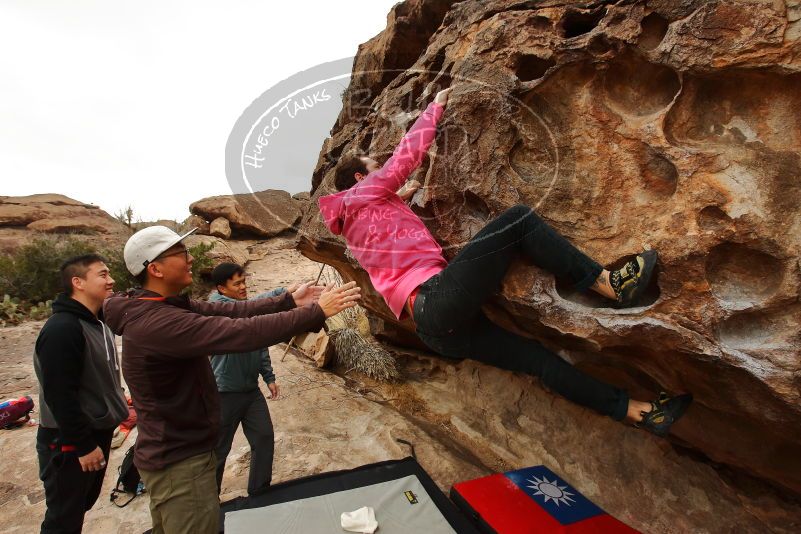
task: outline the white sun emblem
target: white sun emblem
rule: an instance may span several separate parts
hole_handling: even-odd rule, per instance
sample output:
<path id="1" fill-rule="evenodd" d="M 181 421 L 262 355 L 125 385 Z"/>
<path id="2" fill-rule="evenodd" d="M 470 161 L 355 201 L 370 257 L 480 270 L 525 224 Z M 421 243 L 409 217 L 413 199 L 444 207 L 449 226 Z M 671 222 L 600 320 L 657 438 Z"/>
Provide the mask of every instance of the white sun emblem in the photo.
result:
<path id="1" fill-rule="evenodd" d="M 567 491 L 566 492 L 567 486 L 559 486 L 556 479 L 552 482 L 548 481 L 544 476 L 542 480 L 534 476 L 534 480 L 526 480 L 534 485 L 526 486 L 537 491 L 534 495 L 542 495 L 546 504 L 549 500 L 553 500 L 557 505 L 564 504 L 570 507 L 570 502 L 576 502 L 570 498 L 573 494 Z"/>

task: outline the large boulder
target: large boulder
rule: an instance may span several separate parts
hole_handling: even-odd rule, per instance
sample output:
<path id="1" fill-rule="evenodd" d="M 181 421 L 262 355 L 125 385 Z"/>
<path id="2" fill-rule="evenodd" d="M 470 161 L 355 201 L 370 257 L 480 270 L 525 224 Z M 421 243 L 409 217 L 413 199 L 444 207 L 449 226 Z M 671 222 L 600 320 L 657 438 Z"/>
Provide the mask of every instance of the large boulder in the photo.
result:
<path id="1" fill-rule="evenodd" d="M 209 226 L 209 230 L 208 234 L 212 236 L 218 237 L 224 239 L 229 239 L 231 236 L 231 227 L 229 221 L 223 217 L 218 217 L 211 222 Z"/>
<path id="2" fill-rule="evenodd" d="M 210 223 L 203 218 L 197 215 L 191 215 L 185 219 L 182 224 L 183 229 L 187 230 L 194 228 L 198 228 L 197 233 L 200 234 L 208 235 L 210 230 Z"/>
<path id="3" fill-rule="evenodd" d="M 455 88 L 434 146 L 415 177 L 425 185 L 412 204 L 451 258 L 490 219 L 518 202 L 532 206 L 561 233 L 602 264 L 610 266 L 647 246 L 660 252 L 659 276 L 642 307 L 616 311 L 594 295 L 577 294 L 544 270 L 518 263 L 486 310 L 494 320 L 543 342 L 585 371 L 629 389 L 633 396 L 651 396 L 658 390 L 694 392 L 696 402 L 671 438 L 719 462 L 736 466 L 801 494 L 801 261 L 801 39 L 801 5 L 797 2 L 636 0 L 623 3 L 470 1 L 454 3 L 421 46 L 413 63 L 399 62 L 384 43 L 405 24 L 433 24 L 410 15 L 448 3 L 410 0 L 395 7 L 385 32 L 360 48 L 346 97 L 367 94 L 372 107 L 346 105 L 324 146 L 313 179 L 311 204 L 333 191 L 333 167 L 339 154 L 356 148 L 387 156 L 436 90 L 451 83 Z M 309 209 L 300 225 L 299 248 L 310 258 L 331 264 L 363 287 L 363 302 L 387 333 L 413 330 L 410 323 L 398 324 L 355 261 L 345 253 L 344 243 L 326 230 L 316 209 Z M 364 64 L 384 74 L 358 73 Z"/>
<path id="4" fill-rule="evenodd" d="M 310 198 L 310 192 L 300 192 L 291 196 L 297 203 L 300 209 L 302 214 L 308 210 L 311 205 Z"/>
<path id="5" fill-rule="evenodd" d="M 190 205 L 190 212 L 209 221 L 222 217 L 229 221 L 234 237 L 271 237 L 289 231 L 294 231 L 300 219 L 302 202 L 294 199 L 287 192 L 279 190 L 265 190 L 257 193 L 210 197 L 199 200 Z"/>

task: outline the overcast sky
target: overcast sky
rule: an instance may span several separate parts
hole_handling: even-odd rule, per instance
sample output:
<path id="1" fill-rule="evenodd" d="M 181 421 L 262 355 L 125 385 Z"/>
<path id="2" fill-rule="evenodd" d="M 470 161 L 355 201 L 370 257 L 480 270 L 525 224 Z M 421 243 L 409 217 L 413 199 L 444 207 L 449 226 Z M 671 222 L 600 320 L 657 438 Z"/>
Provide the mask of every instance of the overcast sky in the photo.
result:
<path id="1" fill-rule="evenodd" d="M 143 220 L 186 218 L 190 202 L 211 195 L 231 193 L 224 172 L 224 144 L 237 118 L 252 101 L 279 81 L 317 64 L 355 55 L 358 45 L 383 30 L 393 0 L 275 2 L 270 0 L 218 2 L 164 0 L 128 2 L 65 0 L 3 0 L 0 6 L 0 195 L 25 195 L 37 193 L 61 193 L 81 201 L 95 204 L 112 214 L 129 204 Z"/>

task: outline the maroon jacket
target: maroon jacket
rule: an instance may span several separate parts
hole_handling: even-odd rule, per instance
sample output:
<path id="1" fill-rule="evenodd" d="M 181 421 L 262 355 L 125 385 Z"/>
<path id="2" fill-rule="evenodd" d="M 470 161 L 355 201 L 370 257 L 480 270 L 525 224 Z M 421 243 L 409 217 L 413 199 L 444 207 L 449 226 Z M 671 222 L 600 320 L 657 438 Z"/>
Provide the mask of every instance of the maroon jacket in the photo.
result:
<path id="1" fill-rule="evenodd" d="M 285 340 L 298 333 L 320 330 L 326 317 L 318 304 L 297 308 L 290 294 L 286 293 L 274 298 L 227 303 L 192 300 L 185 297 L 164 297 L 152 292 L 140 289 L 113 295 L 104 302 L 103 311 L 107 325 L 123 340 L 122 372 L 130 391 L 138 418 L 139 431 L 134 458 L 135 466 L 145 470 L 159 470 L 184 459 L 212 450 L 216 447 L 220 419 L 219 396 L 208 358 L 210 354 L 250 352 Z"/>

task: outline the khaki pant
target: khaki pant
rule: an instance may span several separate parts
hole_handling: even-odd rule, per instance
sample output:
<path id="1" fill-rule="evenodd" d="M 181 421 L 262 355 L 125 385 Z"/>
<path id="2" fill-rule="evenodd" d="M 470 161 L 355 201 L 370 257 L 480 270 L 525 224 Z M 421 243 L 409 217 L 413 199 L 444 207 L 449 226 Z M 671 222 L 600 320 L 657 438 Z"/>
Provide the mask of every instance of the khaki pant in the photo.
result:
<path id="1" fill-rule="evenodd" d="M 216 468 L 216 458 L 214 452 L 209 452 L 188 458 L 159 471 L 151 471 L 139 470 L 150 499 L 150 508 L 154 534 L 217 534 L 219 523 L 219 504 L 215 472 Z"/>

